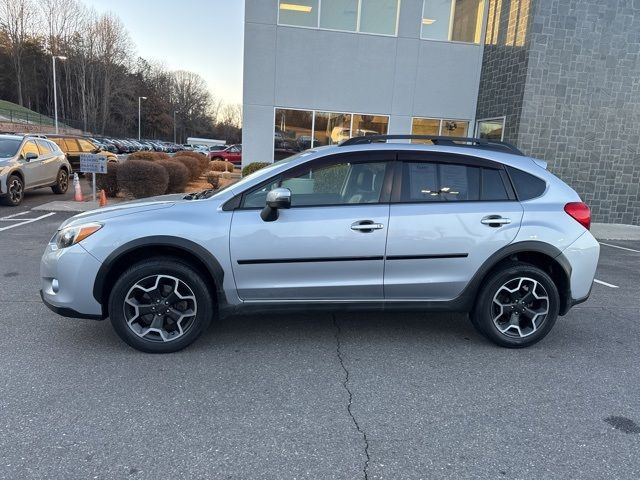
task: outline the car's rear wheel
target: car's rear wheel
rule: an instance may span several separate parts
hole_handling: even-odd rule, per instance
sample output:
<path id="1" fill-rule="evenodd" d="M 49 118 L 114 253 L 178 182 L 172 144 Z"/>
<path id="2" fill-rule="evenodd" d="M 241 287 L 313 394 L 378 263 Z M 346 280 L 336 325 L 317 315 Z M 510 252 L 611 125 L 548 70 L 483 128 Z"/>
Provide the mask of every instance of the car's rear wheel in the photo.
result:
<path id="1" fill-rule="evenodd" d="M 64 194 L 67 192 L 69 184 L 69 176 L 68 172 L 64 169 L 60 169 L 57 176 L 56 184 L 51 187 L 53 192 L 56 194 Z"/>
<path id="2" fill-rule="evenodd" d="M 512 348 L 521 348 L 535 344 L 547 335 L 557 320 L 560 303 L 560 299 L 557 287 L 554 282 L 546 272 L 532 265 L 524 263 L 512 263 L 496 271 L 480 291 L 471 319 L 475 327 L 488 339 L 501 346 Z"/>
<path id="3" fill-rule="evenodd" d="M 7 180 L 7 193 L 2 199 L 2 203 L 9 206 L 16 206 L 20 205 L 24 197 L 24 183 L 20 177 L 16 175 L 10 175 Z"/>
<path id="4" fill-rule="evenodd" d="M 118 334 L 126 343 L 139 350 L 151 353 L 168 353 L 180 350 L 191 344 L 209 325 L 214 312 L 214 304 L 206 284 L 199 272 L 188 264 L 176 258 L 163 257 L 146 260 L 134 265 L 124 272 L 116 282 L 109 298 L 109 314 L 112 325 Z"/>

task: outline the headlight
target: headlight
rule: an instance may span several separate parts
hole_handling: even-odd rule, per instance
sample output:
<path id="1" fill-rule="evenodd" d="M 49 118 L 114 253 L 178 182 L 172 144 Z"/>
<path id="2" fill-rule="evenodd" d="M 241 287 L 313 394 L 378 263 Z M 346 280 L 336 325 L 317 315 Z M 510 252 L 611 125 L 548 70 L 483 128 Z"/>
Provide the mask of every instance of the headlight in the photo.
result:
<path id="1" fill-rule="evenodd" d="M 69 247 L 80 242 L 101 229 L 103 225 L 99 223 L 89 223 L 84 225 L 66 227 L 58 231 L 55 241 L 57 247 L 61 249 Z"/>

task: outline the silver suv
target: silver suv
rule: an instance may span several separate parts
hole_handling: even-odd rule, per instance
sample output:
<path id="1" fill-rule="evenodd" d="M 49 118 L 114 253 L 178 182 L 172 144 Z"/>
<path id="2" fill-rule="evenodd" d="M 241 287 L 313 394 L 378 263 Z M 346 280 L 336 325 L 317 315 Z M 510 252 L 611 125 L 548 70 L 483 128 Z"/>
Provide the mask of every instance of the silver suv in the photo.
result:
<path id="1" fill-rule="evenodd" d="M 71 168 L 64 154 L 55 143 L 44 138 L 20 135 L 0 135 L 0 202 L 10 206 L 17 206 L 22 202 L 25 190 L 43 187 L 51 187 L 54 193 L 63 194 L 67 192 Z"/>
<path id="2" fill-rule="evenodd" d="M 486 140 L 428 137 L 432 144 L 380 143 L 400 136 L 369 136 L 307 151 L 275 163 L 222 190 L 148 199 L 78 215 L 64 222 L 45 250 L 41 267 L 43 301 L 54 311 L 65 316 L 99 319 L 109 317 L 119 336 L 130 345 L 145 352 L 174 352 L 192 343 L 217 316 L 241 313 L 324 310 L 470 311 L 472 324 L 489 340 L 506 347 L 524 347 L 539 341 L 550 331 L 558 317 L 589 296 L 598 260 L 599 244 L 589 232 L 590 212 L 575 191 L 545 169 L 545 162 L 528 158 L 508 144 Z"/>

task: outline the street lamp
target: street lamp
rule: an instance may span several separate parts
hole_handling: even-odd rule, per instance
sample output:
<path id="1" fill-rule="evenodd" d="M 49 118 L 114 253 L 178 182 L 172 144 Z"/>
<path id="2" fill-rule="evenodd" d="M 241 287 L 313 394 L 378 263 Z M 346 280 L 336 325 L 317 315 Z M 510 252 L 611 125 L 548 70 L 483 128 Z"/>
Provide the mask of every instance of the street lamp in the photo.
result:
<path id="1" fill-rule="evenodd" d="M 141 138 L 141 100 L 147 100 L 147 97 L 142 96 L 138 96 L 138 115 L 139 119 L 138 126 L 138 140 L 142 139 Z"/>
<path id="2" fill-rule="evenodd" d="M 63 61 L 68 58 L 65 56 L 52 56 L 53 70 L 53 88 L 54 110 L 55 133 L 59 134 L 58 122 L 57 99 L 57 94 L 56 71 L 56 59 L 59 59 Z"/>
<path id="3" fill-rule="evenodd" d="M 176 115 L 177 111 L 173 111 L 173 134 L 174 139 L 173 143 L 176 144 L 177 144 L 177 132 L 176 125 L 177 127 L 176 120 Z"/>

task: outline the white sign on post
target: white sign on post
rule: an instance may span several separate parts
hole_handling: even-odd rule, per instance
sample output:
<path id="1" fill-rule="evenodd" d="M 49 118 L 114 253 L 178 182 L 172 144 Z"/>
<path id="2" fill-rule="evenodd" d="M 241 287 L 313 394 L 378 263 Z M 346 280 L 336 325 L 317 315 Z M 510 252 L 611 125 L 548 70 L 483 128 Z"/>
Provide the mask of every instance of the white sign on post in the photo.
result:
<path id="1" fill-rule="evenodd" d="M 101 174 L 107 174 L 107 159 L 105 156 L 96 154 L 80 154 L 80 171 L 83 173 L 92 173 L 93 195 L 93 202 L 97 201 L 96 194 L 96 173 Z"/>

